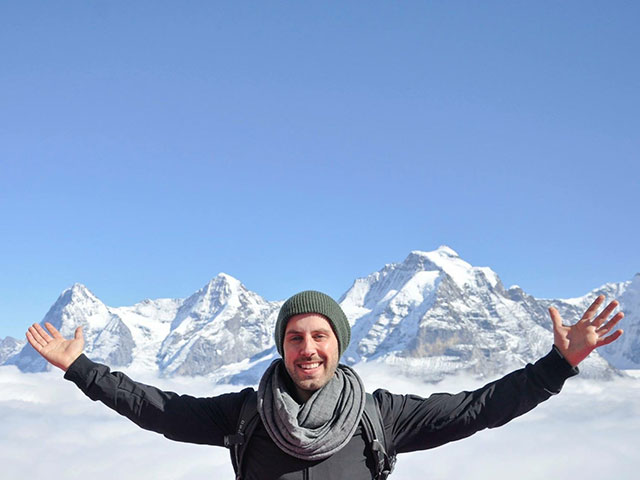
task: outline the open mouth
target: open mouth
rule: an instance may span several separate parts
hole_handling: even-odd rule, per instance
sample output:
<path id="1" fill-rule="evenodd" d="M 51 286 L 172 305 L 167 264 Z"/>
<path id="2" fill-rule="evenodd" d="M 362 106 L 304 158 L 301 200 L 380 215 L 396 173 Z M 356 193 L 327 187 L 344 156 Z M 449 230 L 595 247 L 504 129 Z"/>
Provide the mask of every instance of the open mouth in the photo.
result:
<path id="1" fill-rule="evenodd" d="M 322 362 L 308 362 L 310 363 L 299 364 L 297 365 L 299 369 L 306 373 L 312 373 L 319 368 L 322 364 Z"/>

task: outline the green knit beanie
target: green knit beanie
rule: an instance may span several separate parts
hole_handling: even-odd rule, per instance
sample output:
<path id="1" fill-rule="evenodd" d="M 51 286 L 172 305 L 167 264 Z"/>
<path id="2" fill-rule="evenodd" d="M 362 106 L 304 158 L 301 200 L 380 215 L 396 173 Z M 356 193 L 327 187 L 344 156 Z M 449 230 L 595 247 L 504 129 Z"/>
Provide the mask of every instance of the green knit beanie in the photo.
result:
<path id="1" fill-rule="evenodd" d="M 339 351 L 339 356 L 341 356 L 349 344 L 351 335 L 351 329 L 346 316 L 339 304 L 326 294 L 316 291 L 303 291 L 287 299 L 280 309 L 275 328 L 274 337 L 276 346 L 280 355 L 284 357 L 283 348 L 283 344 L 286 327 L 288 321 L 292 316 L 305 313 L 315 313 L 320 314 L 326 317 L 331 325 L 338 341 Z"/>

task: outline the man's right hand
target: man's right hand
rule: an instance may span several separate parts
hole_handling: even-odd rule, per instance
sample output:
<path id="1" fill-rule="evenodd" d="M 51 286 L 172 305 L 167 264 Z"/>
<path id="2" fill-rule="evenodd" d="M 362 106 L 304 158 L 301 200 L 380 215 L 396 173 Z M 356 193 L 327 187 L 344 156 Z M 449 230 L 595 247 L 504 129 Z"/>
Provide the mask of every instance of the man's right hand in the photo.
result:
<path id="1" fill-rule="evenodd" d="M 75 332 L 75 337 L 69 340 L 65 339 L 57 329 L 51 324 L 47 322 L 45 324 L 46 330 L 38 324 L 31 326 L 26 333 L 27 339 L 34 349 L 39 353 L 50 363 L 66 372 L 69 366 L 79 357 L 83 350 L 84 344 L 84 340 L 82 332 L 82 327 L 78 327 Z"/>

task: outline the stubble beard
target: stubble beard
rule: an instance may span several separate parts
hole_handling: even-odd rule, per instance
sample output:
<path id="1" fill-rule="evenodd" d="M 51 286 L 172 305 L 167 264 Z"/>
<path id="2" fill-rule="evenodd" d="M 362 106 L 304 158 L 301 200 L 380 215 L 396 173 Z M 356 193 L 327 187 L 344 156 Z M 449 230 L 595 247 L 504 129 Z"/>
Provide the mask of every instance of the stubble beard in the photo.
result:
<path id="1" fill-rule="evenodd" d="M 291 372 L 285 362 L 286 369 L 296 389 L 301 393 L 309 396 L 326 385 L 331 379 L 337 370 L 338 362 L 332 363 L 328 363 L 328 361 L 323 361 L 322 364 L 324 371 L 320 376 L 309 378 L 305 376 L 304 372 L 300 372 L 300 369 L 294 365 L 293 370 L 295 371 Z"/>

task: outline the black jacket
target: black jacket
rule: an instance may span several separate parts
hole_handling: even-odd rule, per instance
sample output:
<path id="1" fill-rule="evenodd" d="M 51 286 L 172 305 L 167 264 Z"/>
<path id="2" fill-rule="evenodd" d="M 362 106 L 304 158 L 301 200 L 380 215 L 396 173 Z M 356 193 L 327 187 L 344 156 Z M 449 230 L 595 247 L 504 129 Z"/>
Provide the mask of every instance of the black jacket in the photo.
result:
<path id="1" fill-rule="evenodd" d="M 444 393 L 434 394 L 425 399 L 415 395 L 395 395 L 379 388 L 373 394 L 380 408 L 386 433 L 399 453 L 428 449 L 469 436 L 480 430 L 499 426 L 528 411 L 560 390 L 565 380 L 578 372 L 554 349 L 541 359 L 477 390 L 453 395 Z M 204 398 L 180 395 L 135 382 L 122 373 L 110 371 L 107 366 L 95 363 L 82 354 L 68 369 L 64 377 L 72 381 L 91 399 L 100 401 L 145 429 L 154 431 L 176 441 L 223 446 L 224 435 L 235 433 L 242 402 L 254 389 L 248 388 L 239 392 Z M 297 479 L 371 479 L 371 461 L 367 456 L 364 439 L 360 427 L 345 447 L 328 459 L 311 462 L 292 457 L 281 451 L 271 440 L 260 422 L 247 447 L 244 472 L 246 480 Z"/>

